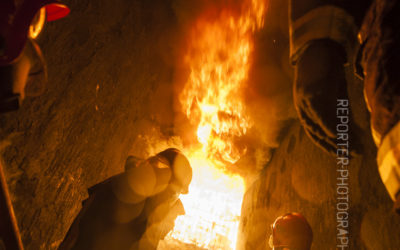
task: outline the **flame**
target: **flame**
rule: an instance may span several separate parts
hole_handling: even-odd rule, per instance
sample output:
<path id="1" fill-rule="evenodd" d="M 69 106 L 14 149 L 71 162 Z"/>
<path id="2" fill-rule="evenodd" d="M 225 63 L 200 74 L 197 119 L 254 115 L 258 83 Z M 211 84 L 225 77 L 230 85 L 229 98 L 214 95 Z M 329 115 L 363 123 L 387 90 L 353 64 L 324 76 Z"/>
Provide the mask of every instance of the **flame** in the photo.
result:
<path id="1" fill-rule="evenodd" d="M 205 158 L 202 151 L 199 150 L 191 153 L 186 153 L 189 157 L 193 170 L 193 179 L 189 189 L 189 194 L 180 197 L 185 209 L 186 214 L 176 219 L 174 228 L 164 240 L 167 241 L 175 240 L 207 249 L 235 249 L 241 211 L 241 207 L 244 191 L 244 183 L 242 178 L 238 175 L 228 176 L 220 169 L 213 166 L 212 162 Z"/>
<path id="2" fill-rule="evenodd" d="M 246 151 L 245 147 L 239 145 L 238 140 L 246 134 L 252 123 L 245 111 L 245 107 L 240 93 L 246 82 L 250 66 L 251 53 L 253 49 L 253 34 L 255 30 L 262 27 L 266 4 L 265 0 L 243 0 L 240 11 L 223 10 L 217 18 L 201 17 L 193 28 L 188 50 L 185 60 L 191 71 L 187 82 L 180 96 L 180 100 L 185 113 L 190 121 L 197 126 L 197 138 L 201 145 L 200 149 L 185 152 L 191 163 L 193 170 L 193 179 L 189 189 L 189 194 L 180 196 L 187 214 L 177 218 L 174 230 L 167 236 L 165 240 L 175 240 L 208 249 L 235 249 L 242 201 L 245 189 L 243 179 L 237 175 L 227 175 L 220 166 L 237 162 Z"/>
<path id="3" fill-rule="evenodd" d="M 239 14 L 226 10 L 222 11 L 219 17 L 213 20 L 206 19 L 207 17 L 199 18 L 193 30 L 185 60 L 191 70 L 189 78 L 180 97 L 183 109 L 190 121 L 197 125 L 197 139 L 203 145 L 203 149 L 208 158 L 221 165 L 237 162 L 246 151 L 246 147 L 238 145 L 237 141 L 244 135 L 251 126 L 251 120 L 245 112 L 245 108 L 240 93 L 247 79 L 250 66 L 250 56 L 253 49 L 252 36 L 255 30 L 262 26 L 266 4 L 264 0 L 244 0 Z"/>

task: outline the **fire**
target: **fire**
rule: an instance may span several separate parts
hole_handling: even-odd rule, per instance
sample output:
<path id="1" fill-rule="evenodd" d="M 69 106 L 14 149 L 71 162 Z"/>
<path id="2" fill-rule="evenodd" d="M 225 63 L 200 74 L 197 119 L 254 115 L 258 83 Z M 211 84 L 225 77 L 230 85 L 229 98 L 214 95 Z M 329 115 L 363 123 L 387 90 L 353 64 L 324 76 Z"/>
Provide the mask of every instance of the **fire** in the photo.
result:
<path id="1" fill-rule="evenodd" d="M 205 159 L 204 155 L 200 149 L 198 152 L 188 153 L 193 170 L 193 179 L 189 189 L 189 194 L 180 197 L 184 206 L 186 214 L 177 218 L 175 222 L 175 227 L 166 238 L 164 243 L 164 248 L 158 249 L 171 249 L 170 242 L 175 240 L 181 243 L 191 244 L 204 249 L 235 249 L 241 210 L 241 205 L 244 192 L 244 186 L 243 179 L 239 176 L 227 176 L 221 169 L 215 168 L 209 160 Z M 175 249 L 186 249 L 175 246 Z"/>
<path id="2" fill-rule="evenodd" d="M 248 75 L 253 47 L 253 35 L 256 30 L 262 27 L 266 4 L 265 0 L 243 0 L 239 10 L 228 9 L 221 11 L 217 17 L 204 16 L 198 19 L 196 24 L 193 28 L 185 61 L 190 69 L 190 75 L 180 97 L 181 104 L 188 118 L 197 128 L 197 138 L 202 147 L 198 150 L 193 150 L 184 153 L 189 157 L 193 170 L 193 179 L 189 190 L 189 194 L 181 197 L 187 214 L 176 219 L 174 230 L 167 236 L 167 240 L 174 240 L 208 249 L 235 249 L 242 201 L 244 193 L 244 182 L 240 176 L 227 175 L 223 170 L 226 165 L 236 163 L 246 152 L 246 147 L 238 141 L 246 134 L 252 123 L 250 118 L 246 113 L 245 106 L 240 93 L 245 86 Z"/>
<path id="3" fill-rule="evenodd" d="M 250 57 L 253 47 L 252 36 L 254 31 L 262 26 L 266 4 L 264 0 L 244 0 L 239 13 L 226 10 L 221 12 L 219 17 L 209 21 L 207 17 L 199 19 L 192 32 L 192 36 L 189 43 L 189 50 L 185 60 L 192 71 L 180 97 L 183 108 L 189 120 L 197 125 L 197 137 L 209 159 L 221 164 L 232 164 L 238 161 L 246 151 L 245 146 L 238 146 L 237 141 L 245 134 L 251 125 L 251 120 L 245 112 L 245 108 L 240 93 L 247 79 L 250 66 Z"/>

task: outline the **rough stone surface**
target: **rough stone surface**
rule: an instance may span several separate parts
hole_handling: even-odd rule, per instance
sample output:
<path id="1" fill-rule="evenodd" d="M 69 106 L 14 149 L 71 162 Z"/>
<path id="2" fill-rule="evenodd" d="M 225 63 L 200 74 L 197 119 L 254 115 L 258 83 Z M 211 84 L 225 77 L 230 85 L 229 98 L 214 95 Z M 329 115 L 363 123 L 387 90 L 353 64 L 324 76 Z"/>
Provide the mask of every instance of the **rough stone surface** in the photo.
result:
<path id="1" fill-rule="evenodd" d="M 270 226 L 277 217 L 288 212 L 295 211 L 302 213 L 309 221 L 313 229 L 314 235 L 313 249 L 336 249 L 336 206 L 337 202 L 336 185 L 336 160 L 319 149 L 308 139 L 300 125 L 296 121 L 292 126 L 280 147 L 275 152 L 272 160 L 258 179 L 246 192 L 243 203 L 238 244 L 238 249 L 268 249 L 268 239 L 271 232 Z M 371 150 L 366 156 L 353 158 L 349 166 L 350 176 L 349 182 L 350 192 L 350 216 L 349 225 L 350 249 L 396 249 L 400 244 L 400 239 L 396 236 L 400 226 L 400 217 L 391 210 L 393 205 L 379 177 L 374 157 L 375 153 Z"/>
<path id="2" fill-rule="evenodd" d="M 163 131 L 153 131 L 161 134 L 170 134 L 173 119 L 172 104 L 172 68 L 168 61 L 172 52 L 167 46 L 171 43 L 167 39 L 173 31 L 174 17 L 169 1 L 110 1 L 106 0 L 88 1 L 71 0 L 67 2 L 72 10 L 68 18 L 47 24 L 38 41 L 41 46 L 48 63 L 49 81 L 46 92 L 39 97 L 26 99 L 18 112 L 1 115 L 0 120 L 3 160 L 16 214 L 26 249 L 55 249 L 63 238 L 73 220 L 80 208 L 81 201 L 87 197 L 87 188 L 123 170 L 124 162 L 129 152 L 145 158 L 149 152 L 141 143 L 143 131 L 151 131 L 153 125 L 162 126 Z"/>

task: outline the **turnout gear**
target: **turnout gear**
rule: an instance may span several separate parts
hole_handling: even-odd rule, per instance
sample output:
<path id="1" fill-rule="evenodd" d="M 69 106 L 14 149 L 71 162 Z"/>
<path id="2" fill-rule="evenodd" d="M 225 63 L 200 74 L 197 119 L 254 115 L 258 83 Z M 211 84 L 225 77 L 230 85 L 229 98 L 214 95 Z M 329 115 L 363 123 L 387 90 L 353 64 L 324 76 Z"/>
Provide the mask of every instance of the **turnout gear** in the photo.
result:
<path id="1" fill-rule="evenodd" d="M 299 0 L 290 0 L 290 59 L 295 68 L 295 76 L 293 92 L 295 106 L 300 120 L 308 136 L 319 146 L 331 154 L 336 154 L 337 147 L 336 138 L 336 104 L 338 99 L 347 99 L 347 86 L 344 65 L 352 65 L 358 48 L 357 34 L 365 13 L 369 6 L 371 1 L 359 0 L 346 1 L 330 0 L 326 1 L 318 0 L 303 1 Z M 353 145 L 357 144 L 357 139 L 352 132 L 357 130 L 353 128 L 349 134 Z M 360 149 L 356 147 L 350 147 L 351 154 L 357 153 Z"/>
<path id="2" fill-rule="evenodd" d="M 125 172 L 109 179 L 89 189 L 89 198 L 83 202 L 82 208 L 72 225 L 59 249 L 111 250 L 116 249 L 156 249 L 159 241 L 173 228 L 176 217 L 185 213 L 179 197 L 180 194 L 187 191 L 192 177 L 192 170 L 188 160 L 178 149 L 170 148 L 144 161 L 134 157 L 128 157 L 125 166 Z"/>
<path id="3" fill-rule="evenodd" d="M 371 132 L 378 149 L 377 161 L 381 178 L 390 196 L 395 203 L 395 209 L 400 213 L 400 110 L 400 71 L 397 69 L 400 62 L 400 38 L 398 32 L 400 28 L 400 21 L 398 17 L 400 10 L 400 1 L 391 1 L 375 0 L 366 16 L 359 35 L 360 41 L 362 45 L 361 58 L 361 65 L 363 69 L 364 81 L 364 97 L 371 115 Z"/>
<path id="4" fill-rule="evenodd" d="M 34 40 L 40 33 L 43 27 L 47 14 L 47 21 L 53 21 L 68 15 L 70 9 L 65 5 L 61 4 L 58 0 L 0 0 L 0 113 L 6 112 L 18 109 L 20 101 L 24 98 L 26 85 L 29 77 L 41 72 L 45 80 L 47 78 L 46 67 L 39 47 Z M 23 247 L 20 235 L 9 194 L 5 176 L 3 172 L 3 167 L 0 162 L 0 249 L 23 249 Z M 40 65 L 40 69 L 35 69 L 35 60 Z"/>

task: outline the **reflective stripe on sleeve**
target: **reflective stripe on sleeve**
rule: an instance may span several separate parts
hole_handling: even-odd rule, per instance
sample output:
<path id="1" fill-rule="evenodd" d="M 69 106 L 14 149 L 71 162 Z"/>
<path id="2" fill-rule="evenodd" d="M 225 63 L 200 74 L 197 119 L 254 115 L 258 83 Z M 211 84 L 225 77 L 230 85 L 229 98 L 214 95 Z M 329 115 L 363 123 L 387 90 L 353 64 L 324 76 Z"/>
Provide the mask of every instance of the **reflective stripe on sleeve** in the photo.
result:
<path id="1" fill-rule="evenodd" d="M 400 121 L 390 131 L 384 138 L 379 148 L 378 153 L 377 161 L 381 178 L 393 201 L 396 199 L 396 195 L 399 193 L 400 189 Z"/>

